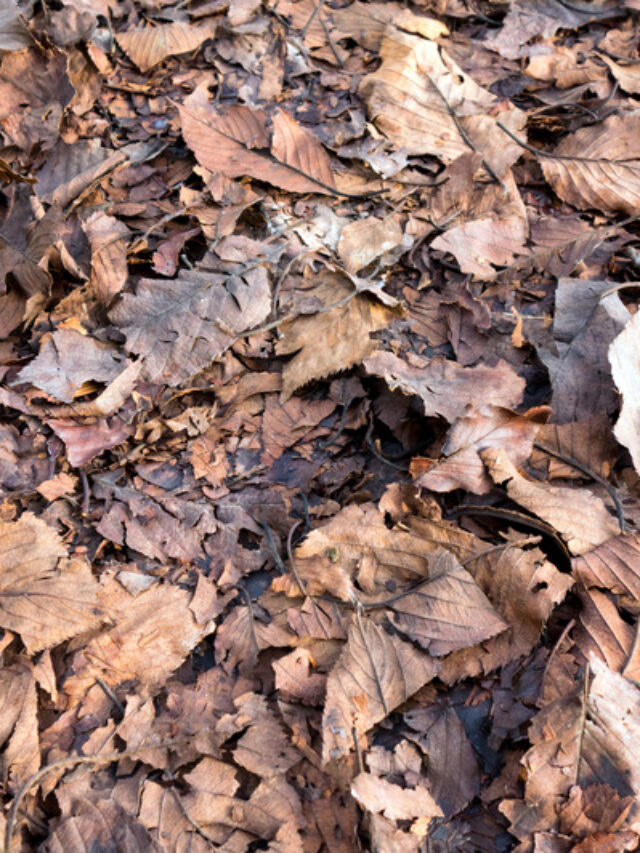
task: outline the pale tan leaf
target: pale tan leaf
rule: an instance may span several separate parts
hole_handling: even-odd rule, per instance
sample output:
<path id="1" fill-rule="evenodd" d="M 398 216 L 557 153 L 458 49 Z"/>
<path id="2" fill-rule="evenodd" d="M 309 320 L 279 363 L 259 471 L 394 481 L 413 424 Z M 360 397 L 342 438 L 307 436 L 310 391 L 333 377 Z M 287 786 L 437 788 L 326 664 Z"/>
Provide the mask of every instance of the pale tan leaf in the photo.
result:
<path id="1" fill-rule="evenodd" d="M 371 333 L 385 327 L 397 316 L 396 312 L 365 295 L 361 295 L 338 274 L 326 273 L 313 293 L 325 307 L 315 315 L 299 316 L 281 326 L 282 337 L 276 345 L 276 352 L 280 355 L 296 353 L 284 367 L 282 401 L 286 401 L 298 389 L 312 380 L 323 378 L 359 363 L 375 350 L 375 344 L 370 338 Z"/>
<path id="2" fill-rule="evenodd" d="M 127 350 L 143 357 L 143 377 L 152 380 L 161 379 L 171 385 L 176 385 L 198 372 L 226 350 L 242 332 L 262 322 L 271 310 L 269 281 L 264 267 L 255 268 L 240 276 L 229 277 L 207 271 L 204 264 L 193 270 L 182 271 L 176 279 L 140 279 L 135 295 L 125 294 L 120 302 L 110 313 L 110 319 L 125 333 Z"/>
<path id="3" fill-rule="evenodd" d="M 395 146 L 414 154 L 432 154 L 448 164 L 472 148 L 479 151 L 494 171 L 502 175 L 519 157 L 521 152 L 515 143 L 505 137 L 489 114 L 497 104 L 496 97 L 473 81 L 435 42 L 405 33 L 390 24 L 385 32 L 380 50 L 382 64 L 378 70 L 364 78 L 359 91 L 367 103 L 370 117 Z M 502 120 L 516 134 L 524 125 L 524 115 L 519 109 L 512 108 L 502 114 Z"/>
<path id="4" fill-rule="evenodd" d="M 247 175 L 293 192 L 333 194 L 335 186 L 332 169 L 327 153 L 318 141 L 281 109 L 271 117 L 272 131 L 268 131 L 266 112 L 239 105 L 235 105 L 222 109 L 210 104 L 206 87 L 200 86 L 186 99 L 180 109 L 183 136 L 202 166 L 231 178 Z"/>
<path id="5" fill-rule="evenodd" d="M 611 597 L 595 589 L 579 591 L 582 608 L 579 619 L 579 625 L 573 635 L 576 646 L 587 660 L 594 656 L 605 662 L 609 668 L 617 672 L 623 672 L 633 647 L 636 633 L 633 627 L 622 619 Z"/>
<path id="6" fill-rule="evenodd" d="M 432 243 L 433 248 L 453 254 L 457 261 L 462 272 L 471 274 L 481 279 L 491 279 L 495 273 L 495 267 L 504 267 L 510 265 L 516 257 L 528 254 L 525 245 L 528 230 L 526 220 L 518 215 L 509 217 L 477 219 L 452 227 L 444 234 L 437 237 Z"/>
<path id="7" fill-rule="evenodd" d="M 492 486 L 478 452 L 491 447 L 501 447 L 507 451 L 516 464 L 522 464 L 530 455 L 536 433 L 540 426 L 540 415 L 544 416 L 546 412 L 535 412 L 520 415 L 508 409 L 492 406 L 469 406 L 466 412 L 458 419 L 450 430 L 442 450 L 443 457 L 415 480 L 415 484 L 441 493 L 459 488 L 464 488 L 477 494 L 486 494 Z"/>
<path id="8" fill-rule="evenodd" d="M 128 681 L 134 683 L 142 697 L 152 694 L 185 659 L 201 639 L 215 630 L 215 622 L 198 625 L 189 607 L 191 594 L 177 586 L 156 585 L 132 597 L 115 583 L 104 590 L 101 602 L 114 626 L 99 634 L 74 656 L 72 673 L 65 682 L 64 689 L 73 701 L 78 701 L 99 677 L 112 688 Z"/>
<path id="9" fill-rule="evenodd" d="M 502 450 L 490 449 L 481 452 L 481 456 L 494 482 L 505 485 L 509 497 L 558 530 L 566 541 L 569 549 L 575 554 L 582 554 L 591 550 L 619 532 L 619 526 L 600 499 L 587 489 L 574 489 L 552 486 L 528 479 L 521 473 Z"/>
<path id="10" fill-rule="evenodd" d="M 621 64 L 615 61 L 603 53 L 601 56 L 602 61 L 608 66 L 613 76 L 618 82 L 624 91 L 631 94 L 640 94 L 640 63 L 636 62 Z"/>
<path id="11" fill-rule="evenodd" d="M 452 423 L 463 414 L 468 405 L 476 403 L 480 392 L 485 405 L 513 407 L 519 404 L 524 390 L 524 380 L 505 362 L 501 361 L 494 367 L 480 366 L 465 368 L 453 361 L 438 356 L 430 360 L 410 355 L 410 361 L 405 361 L 390 352 L 378 352 L 366 359 L 364 365 L 368 373 L 383 377 L 392 390 L 398 388 L 406 394 L 414 394 L 422 400 L 426 417 L 441 416 Z"/>
<path id="12" fill-rule="evenodd" d="M 381 777 L 362 772 L 351 783 L 351 793 L 364 810 L 374 813 L 381 813 L 390 820 L 412 820 L 419 817 L 433 818 L 444 816 L 442 811 L 430 793 L 425 787 L 419 786 L 415 788 L 403 788 Z"/>
<path id="13" fill-rule="evenodd" d="M 435 39 L 449 33 L 445 24 L 432 18 L 417 14 L 395 2 L 379 2 L 365 3 L 357 0 L 353 4 L 331 11 L 331 16 L 339 30 L 337 37 L 350 37 L 368 50 L 378 51 L 387 25 L 392 23 L 406 31 L 416 33 L 427 39 Z"/>
<path id="14" fill-rule="evenodd" d="M 640 312 L 636 312 L 625 327 L 615 339 L 609 348 L 609 358 L 613 379 L 622 397 L 622 409 L 614 429 L 614 433 L 619 442 L 629 449 L 636 471 L 640 473 Z"/>
<path id="15" fill-rule="evenodd" d="M 553 152 L 538 155 L 545 176 L 558 196 L 564 201 L 580 209 L 594 208 L 609 214 L 621 211 L 631 215 L 640 212 L 640 110 L 611 116 L 604 121 L 581 129 L 563 139 Z"/>
<path id="16" fill-rule="evenodd" d="M 64 817 L 47 839 L 46 846 L 48 853 L 68 853 L 72 851 L 82 853 L 98 849 L 126 849 L 127 853 L 160 853 L 164 849 L 136 819 L 114 799 L 98 799 L 77 797 L 74 801 L 69 815 Z"/>
<path id="17" fill-rule="evenodd" d="M 382 220 L 375 217 L 369 217 L 364 219 L 356 220 L 346 225 L 342 230 L 338 246 L 338 254 L 342 259 L 348 272 L 356 273 L 365 267 L 377 258 L 394 249 L 401 244 L 403 236 L 402 230 L 398 222 L 392 217 Z"/>
<path id="18" fill-rule="evenodd" d="M 346 646 L 327 681 L 327 694 L 323 717 L 323 763 L 335 760 L 347 754 L 354 747 L 354 733 L 361 735 L 383 719 L 438 673 L 438 662 L 368 620 L 354 620 L 350 628 Z"/>
<path id="19" fill-rule="evenodd" d="M 199 48 L 204 41 L 214 36 L 216 25 L 214 20 L 210 19 L 205 25 L 196 26 L 180 22 L 145 28 L 121 33 L 116 36 L 118 43 L 122 49 L 138 67 L 143 72 L 148 71 L 169 56 L 173 56 L 193 51 Z"/>
<path id="20" fill-rule="evenodd" d="M 66 553 L 57 533 L 42 520 L 29 513 L 24 513 L 17 522 L 0 522 L 0 625 L 20 635 L 28 651 L 32 653 L 57 645 L 64 640 L 100 624 L 100 612 L 98 608 L 98 585 L 92 576 L 89 564 L 83 560 L 68 561 L 65 565 L 59 565 L 59 561 Z"/>

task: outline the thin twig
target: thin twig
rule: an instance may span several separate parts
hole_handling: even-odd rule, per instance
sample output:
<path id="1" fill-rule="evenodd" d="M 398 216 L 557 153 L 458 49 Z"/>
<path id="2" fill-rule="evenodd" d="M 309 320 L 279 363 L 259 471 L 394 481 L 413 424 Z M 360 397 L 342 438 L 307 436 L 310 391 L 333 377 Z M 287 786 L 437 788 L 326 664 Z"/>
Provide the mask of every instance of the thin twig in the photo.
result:
<path id="1" fill-rule="evenodd" d="M 590 158 L 577 155 L 568 155 L 560 154 L 535 148 L 519 139 L 516 135 L 499 121 L 495 124 L 521 147 L 538 157 L 568 161 L 572 162 L 599 163 L 623 164 L 624 163 L 637 161 L 637 157 L 633 157 L 616 159 L 611 159 L 603 157 Z M 632 218 L 638 218 L 637 216 Z"/>
<path id="2" fill-rule="evenodd" d="M 397 470 L 407 473 L 408 469 L 407 467 L 400 465 L 386 458 L 376 447 L 372 437 L 373 427 L 373 419 L 371 419 L 365 437 L 365 441 L 369 449 L 374 456 L 382 462 Z"/>

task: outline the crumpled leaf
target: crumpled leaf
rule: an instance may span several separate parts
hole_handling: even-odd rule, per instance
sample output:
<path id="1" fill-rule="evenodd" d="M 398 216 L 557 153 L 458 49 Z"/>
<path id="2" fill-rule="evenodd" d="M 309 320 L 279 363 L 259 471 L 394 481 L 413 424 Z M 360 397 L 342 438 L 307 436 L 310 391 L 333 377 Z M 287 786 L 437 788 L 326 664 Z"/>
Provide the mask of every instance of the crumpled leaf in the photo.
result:
<path id="1" fill-rule="evenodd" d="M 283 369 L 283 385 L 281 399 L 284 403 L 295 391 L 314 379 L 319 379 L 349 368 L 365 359 L 376 347 L 370 337 L 371 333 L 387 326 L 398 314 L 378 301 L 358 292 L 340 275 L 327 272 L 313 292 L 324 307 L 316 314 L 299 316 L 280 326 L 282 336 L 275 348 L 278 355 L 295 354 Z"/>
<path id="2" fill-rule="evenodd" d="M 496 97 L 473 81 L 436 42 L 405 33 L 390 24 L 385 32 L 380 49 L 382 64 L 379 69 L 361 82 L 359 93 L 366 100 L 370 117 L 384 134 L 399 148 L 403 148 L 412 154 L 432 154 L 449 164 L 472 147 L 480 152 L 493 171 L 500 175 L 520 157 L 521 151 L 497 126 L 493 117 L 489 115 L 497 103 Z M 501 122 L 516 134 L 524 127 L 525 115 L 515 107 L 501 113 Z"/>
<path id="3" fill-rule="evenodd" d="M 327 153 L 317 139 L 304 129 L 283 110 L 276 111 L 271 118 L 271 132 L 267 126 L 266 112 L 235 104 L 222 110 L 209 102 L 206 87 L 200 86 L 185 100 L 180 108 L 183 136 L 202 166 L 231 178 L 247 175 L 293 192 L 333 194 L 335 187 L 333 173 Z"/>
<path id="4" fill-rule="evenodd" d="M 466 368 L 439 356 L 429 360 L 412 355 L 407 362 L 390 352 L 378 352 L 366 359 L 364 365 L 368 373 L 383 377 L 392 390 L 398 388 L 406 394 L 414 394 L 422 400 L 426 417 L 441 416 L 452 423 L 463 414 L 468 405 L 475 403 L 481 393 L 484 404 L 510 408 L 520 404 L 524 387 L 524 382 L 506 362 L 500 361 L 494 368 L 483 365 Z"/>
<path id="5" fill-rule="evenodd" d="M 500 447 L 508 451 L 515 464 L 522 464 L 530 455 L 535 437 L 540 425 L 540 416 L 547 415 L 545 410 L 519 415 L 511 410 L 494 406 L 470 406 L 449 431 L 446 441 L 442 449 L 443 460 L 425 460 L 433 463 L 414 480 L 417 485 L 441 492 L 464 488 L 477 494 L 486 494 L 492 486 L 478 452 L 491 447 Z M 412 461 L 412 472 L 423 470 L 419 456 Z"/>
<path id="6" fill-rule="evenodd" d="M 545 177 L 562 200 L 582 210 L 592 208 L 611 214 L 622 211 L 630 215 L 636 214 L 640 209 L 640 111 L 633 111 L 618 116 L 614 115 L 594 125 L 583 128 L 565 137 L 551 153 L 542 153 L 538 155 Z"/>
<path id="7" fill-rule="evenodd" d="M 98 606 L 98 585 L 92 576 L 89 564 L 81 559 L 72 560 L 61 566 L 59 562 L 66 552 L 56 532 L 41 519 L 28 512 L 14 522 L 0 522 L 0 626 L 19 634 L 30 654 L 55 646 L 66 639 L 101 624 L 101 612 Z"/>
<path id="8" fill-rule="evenodd" d="M 241 275 L 228 276 L 208 271 L 202 266 L 193 270 L 183 270 L 176 279 L 140 279 L 135 295 L 125 294 L 120 303 L 111 310 L 110 319 L 125 333 L 127 350 L 143 356 L 143 378 L 164 381 L 173 386 L 191 377 L 220 355 L 245 331 L 262 322 L 271 310 L 269 282 L 264 267 L 257 267 Z"/>
<path id="9" fill-rule="evenodd" d="M 118 376 L 127 365 L 126 361 L 118 350 L 92 337 L 72 328 L 67 329 L 61 328 L 42 341 L 39 355 L 20 371 L 16 380 L 18 384 L 28 382 L 58 400 L 71 403 L 80 393 L 86 393 L 85 385 L 93 380 L 97 382 L 108 384 Z"/>
<path id="10" fill-rule="evenodd" d="M 412 820 L 419 817 L 424 818 L 443 817 L 442 811 L 427 788 L 420 786 L 413 788 L 404 788 L 381 777 L 368 773 L 362 772 L 352 781 L 350 791 L 361 807 L 372 813 L 382 813 L 390 820 Z"/>
<path id="11" fill-rule="evenodd" d="M 116 37 L 121 48 L 143 72 L 148 71 L 168 57 L 177 55 L 197 50 L 204 41 L 214 36 L 216 25 L 211 19 L 204 24 L 199 26 L 178 22 L 119 33 Z"/>
<path id="12" fill-rule="evenodd" d="M 438 663 L 422 652 L 368 620 L 354 620 L 350 628 L 346 646 L 327 680 L 327 694 L 323 717 L 323 763 L 339 759 L 347 754 L 354 745 L 354 732 L 360 736 L 383 719 L 438 673 Z"/>
<path id="13" fill-rule="evenodd" d="M 629 450 L 636 469 L 640 474 L 640 312 L 636 312 L 611 344 L 608 355 L 614 383 L 622 396 L 622 408 L 614 429 L 617 440 Z"/>
<path id="14" fill-rule="evenodd" d="M 564 537 L 572 554 L 581 554 L 591 550 L 619 532 L 618 523 L 607 510 L 602 500 L 586 489 L 574 489 L 552 486 L 527 479 L 516 467 L 503 449 L 489 449 L 481 452 L 481 456 L 494 482 L 504 485 L 510 498 L 532 512 L 552 526 Z"/>

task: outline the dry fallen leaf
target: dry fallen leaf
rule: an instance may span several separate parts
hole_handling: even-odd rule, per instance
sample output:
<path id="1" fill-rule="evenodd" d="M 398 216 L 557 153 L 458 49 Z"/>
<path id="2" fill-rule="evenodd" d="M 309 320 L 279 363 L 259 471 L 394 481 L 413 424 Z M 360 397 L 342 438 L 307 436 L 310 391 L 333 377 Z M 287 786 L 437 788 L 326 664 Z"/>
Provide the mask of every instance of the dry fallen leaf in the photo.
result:
<path id="1" fill-rule="evenodd" d="M 121 48 L 143 72 L 148 71 L 168 57 L 190 52 L 198 49 L 204 41 L 215 36 L 215 22 L 209 21 L 206 25 L 196 26 L 179 22 L 129 31 L 117 35 L 117 41 Z"/>
<path id="2" fill-rule="evenodd" d="M 640 398 L 637 393 L 640 386 L 640 318 L 637 311 L 609 347 L 609 358 L 613 379 L 622 397 L 622 409 L 614 429 L 614 433 L 619 442 L 629 449 L 636 470 L 640 473 Z"/>

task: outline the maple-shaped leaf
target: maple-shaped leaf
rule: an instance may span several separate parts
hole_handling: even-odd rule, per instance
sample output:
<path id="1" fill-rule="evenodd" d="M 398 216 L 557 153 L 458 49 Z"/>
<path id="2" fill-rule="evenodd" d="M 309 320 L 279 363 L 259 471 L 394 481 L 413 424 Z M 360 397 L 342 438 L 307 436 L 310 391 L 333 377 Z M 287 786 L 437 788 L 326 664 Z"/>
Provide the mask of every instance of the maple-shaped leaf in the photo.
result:
<path id="1" fill-rule="evenodd" d="M 148 71 L 166 58 L 197 50 L 204 41 L 214 36 L 216 25 L 214 21 L 210 20 L 205 24 L 196 26 L 180 22 L 133 30 L 121 33 L 116 36 L 117 42 L 122 49 L 138 67 L 143 72 Z"/>
<path id="2" fill-rule="evenodd" d="M 323 763 L 339 759 L 354 747 L 354 734 L 361 735 L 383 719 L 438 673 L 438 662 L 367 619 L 354 619 L 350 628 L 346 646 L 327 680 L 327 694 L 323 717 Z"/>
<path id="3" fill-rule="evenodd" d="M 257 267 L 240 276 L 226 276 L 201 268 L 183 272 L 175 279 L 140 279 L 134 296 L 126 293 L 110 313 L 110 319 L 125 333 L 127 350 L 141 356 L 143 360 L 143 376 L 150 380 L 161 380 L 173 386 L 187 379 L 208 365 L 219 356 L 245 331 L 262 322 L 271 311 L 270 288 L 265 268 Z"/>
<path id="4" fill-rule="evenodd" d="M 54 646 L 65 640 L 101 623 L 97 594 L 99 588 L 91 573 L 90 565 L 83 560 L 72 560 L 63 565 L 58 564 L 66 552 L 56 531 L 31 513 L 24 513 L 17 522 L 0 522 L 0 626 L 20 635 L 30 654 Z"/>
<path id="5" fill-rule="evenodd" d="M 540 152 L 538 156 L 545 176 L 558 196 L 564 201 L 582 210 L 592 208 L 611 214 L 620 211 L 632 215 L 637 213 L 640 202 L 640 114 L 636 111 L 620 115 L 614 115 L 591 126 L 585 127 L 565 137 L 552 152 Z"/>
<path id="6" fill-rule="evenodd" d="M 637 311 L 610 346 L 608 354 L 614 382 L 622 396 L 622 408 L 614 429 L 614 433 L 618 441 L 629 449 L 636 471 L 640 473 L 640 342 L 640 317 Z"/>
<path id="7" fill-rule="evenodd" d="M 364 78 L 360 86 L 360 93 L 367 103 L 370 117 L 385 135 L 399 148 L 403 148 L 413 154 L 432 154 L 448 164 L 469 150 L 478 150 L 494 171 L 501 175 L 518 159 L 521 153 L 517 145 L 510 140 L 506 142 L 491 113 L 498 103 L 496 96 L 480 86 L 434 41 L 405 33 L 390 24 L 385 31 L 380 50 L 382 64 L 378 70 Z M 502 113 L 502 121 L 516 134 L 525 124 L 525 115 L 518 109 L 512 108 Z"/>
<path id="8" fill-rule="evenodd" d="M 237 105 L 221 108 L 210 103 L 206 87 L 200 86 L 185 100 L 180 108 L 183 136 L 202 166 L 230 178 L 246 175 L 292 192 L 334 194 L 335 182 L 328 155 L 318 140 L 281 109 L 268 118 L 263 110 Z"/>
<path id="9" fill-rule="evenodd" d="M 275 348 L 279 355 L 294 354 L 293 358 L 284 366 L 283 375 L 282 402 L 286 401 L 296 390 L 314 379 L 319 379 L 349 368 L 362 361 L 374 351 L 376 346 L 370 334 L 387 326 L 399 313 L 367 295 L 354 290 L 353 286 L 338 274 L 327 272 L 313 292 L 323 306 L 317 314 L 300 316 L 280 326 L 282 335 Z"/>

